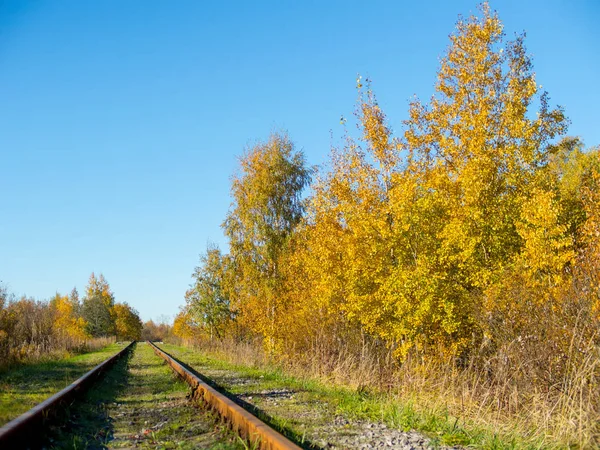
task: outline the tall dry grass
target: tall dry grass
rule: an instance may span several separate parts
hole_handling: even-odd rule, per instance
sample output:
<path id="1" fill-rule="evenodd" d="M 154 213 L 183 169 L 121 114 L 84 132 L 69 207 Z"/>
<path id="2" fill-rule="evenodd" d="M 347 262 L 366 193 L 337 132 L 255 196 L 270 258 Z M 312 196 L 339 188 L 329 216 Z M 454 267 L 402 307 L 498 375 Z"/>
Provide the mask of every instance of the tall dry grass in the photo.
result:
<path id="1" fill-rule="evenodd" d="M 0 360 L 0 372 L 8 370 L 16 366 L 27 364 L 31 364 L 64 358 L 78 354 L 96 351 L 101 349 L 115 342 L 115 337 L 100 337 L 96 338 L 90 338 L 85 340 L 67 341 L 63 339 L 54 341 L 51 340 L 44 343 L 23 343 L 22 345 L 9 347 L 4 348 Z"/>
<path id="2" fill-rule="evenodd" d="M 586 287 L 590 284 L 577 275 L 569 287 L 557 293 L 558 298 L 543 305 L 528 301 L 528 291 L 522 286 L 507 287 L 505 293 L 521 296 L 521 301 L 511 303 L 519 306 L 519 311 L 501 311 L 502 317 L 488 317 L 487 332 L 474 337 L 471 352 L 458 358 L 438 355 L 433 350 L 411 352 L 403 362 L 393 356 L 395 348 L 356 329 L 345 329 L 343 336 L 323 330 L 312 330 L 301 348 L 289 346 L 283 355 L 273 356 L 265 353 L 260 340 L 244 340 L 226 339 L 222 341 L 200 339 L 186 343 L 234 364 L 256 367 L 279 367 L 291 375 L 319 379 L 327 383 L 385 394 L 390 401 L 409 402 L 425 412 L 437 411 L 458 418 L 460 422 L 497 431 L 548 447 L 600 448 L 600 354 L 598 322 L 593 319 L 594 297 Z M 524 313 L 528 317 L 525 323 L 515 319 Z M 563 304 L 558 310 L 555 304 Z"/>
<path id="3" fill-rule="evenodd" d="M 536 356 L 524 360 L 522 342 L 516 341 L 508 343 L 495 354 L 465 367 L 458 366 L 455 359 L 440 359 L 414 352 L 400 365 L 393 356 L 393 351 L 365 338 L 358 348 L 346 346 L 342 343 L 336 348 L 324 348 L 315 342 L 314 353 L 284 359 L 269 357 L 263 350 L 260 342 L 238 342 L 232 339 L 221 341 L 204 340 L 187 343 L 217 358 L 239 365 L 262 368 L 280 368 L 291 375 L 316 379 L 335 385 L 351 387 L 359 391 L 367 390 L 387 394 L 390 401 L 409 402 L 424 412 L 429 411 L 445 412 L 465 423 L 494 430 L 512 435 L 516 434 L 531 442 L 544 443 L 549 447 L 574 446 L 581 448 L 597 448 L 600 444 L 600 349 L 593 341 L 581 341 L 579 336 L 574 338 L 565 362 L 565 372 L 552 383 L 535 378 L 530 369 L 540 363 Z"/>

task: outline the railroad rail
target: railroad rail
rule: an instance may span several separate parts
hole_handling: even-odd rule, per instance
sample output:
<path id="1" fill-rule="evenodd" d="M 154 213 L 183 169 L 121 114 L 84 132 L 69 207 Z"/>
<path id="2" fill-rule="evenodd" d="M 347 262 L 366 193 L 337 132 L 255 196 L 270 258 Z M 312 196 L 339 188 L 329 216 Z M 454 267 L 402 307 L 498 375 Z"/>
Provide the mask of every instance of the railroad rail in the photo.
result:
<path id="1" fill-rule="evenodd" d="M 147 342 L 158 356 L 165 360 L 170 367 L 191 386 L 193 398 L 204 402 L 224 419 L 237 434 L 262 450 L 300 450 L 299 446 L 295 444 L 234 402 L 207 384 L 187 369 L 178 361 L 151 342 Z"/>
<path id="2" fill-rule="evenodd" d="M 221 417 L 232 429 L 255 448 L 262 450 L 300 450 L 300 447 L 276 431 L 252 414 L 207 384 L 186 368 L 177 360 L 152 343 L 148 342 L 153 351 L 161 358 L 182 378 L 191 386 L 193 399 L 201 401 L 210 408 L 218 413 Z M 57 412 L 60 408 L 70 404 L 79 396 L 90 389 L 91 385 L 120 358 L 126 354 L 136 342 L 130 344 L 92 369 L 62 390 L 6 424 L 0 427 L 0 448 L 12 449 L 34 447 L 41 445 L 40 439 L 44 436 L 40 431 L 44 426 L 48 416 Z"/>
<path id="3" fill-rule="evenodd" d="M 4 449 L 23 448 L 40 437 L 36 431 L 50 414 L 56 412 L 57 408 L 70 402 L 77 396 L 86 391 L 90 386 L 101 374 L 112 366 L 115 362 L 129 351 L 135 343 L 135 340 L 114 355 L 99 364 L 65 388 L 11 421 L 0 427 L 0 448 Z"/>

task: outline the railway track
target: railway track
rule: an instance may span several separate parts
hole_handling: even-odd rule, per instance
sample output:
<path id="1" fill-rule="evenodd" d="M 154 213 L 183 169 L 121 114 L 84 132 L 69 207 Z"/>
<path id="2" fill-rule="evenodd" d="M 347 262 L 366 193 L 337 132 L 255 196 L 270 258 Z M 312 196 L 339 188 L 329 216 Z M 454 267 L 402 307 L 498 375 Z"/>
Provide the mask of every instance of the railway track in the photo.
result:
<path id="1" fill-rule="evenodd" d="M 51 416 L 55 414 L 61 409 L 72 403 L 79 396 L 92 386 L 95 381 L 117 361 L 130 351 L 135 343 L 133 342 L 92 369 L 65 388 L 6 424 L 0 427 L 0 449 L 26 448 L 38 444 L 39 431 Z"/>
<path id="2" fill-rule="evenodd" d="M 0 449 L 39 448 L 43 447 L 57 448 L 46 440 L 47 432 L 58 421 L 76 423 L 80 418 L 68 418 L 72 407 L 83 402 L 82 398 L 95 390 L 102 393 L 97 386 L 104 377 L 109 377 L 115 363 L 133 352 L 150 351 L 143 348 L 137 350 L 135 343 L 131 344 L 103 362 L 64 389 L 0 428 Z M 190 386 L 191 394 L 187 395 L 204 408 L 214 412 L 221 420 L 212 425 L 219 428 L 223 422 L 251 448 L 270 450 L 300 449 L 301 448 L 225 396 L 214 389 L 203 381 L 183 364 L 152 343 L 147 344 L 155 354 L 152 358 L 160 357 L 183 380 Z M 123 379 L 110 386 L 123 388 Z M 150 397 L 148 408 L 159 408 L 159 405 L 153 405 Z M 186 431 L 188 435 L 194 432 L 193 427 Z M 151 390 L 163 389 L 157 384 Z M 64 413 L 65 407 L 69 409 L 66 418 Z M 201 412 L 192 409 L 193 415 Z M 109 439 L 105 448 L 111 445 Z M 149 365 L 146 361 L 141 367 Z M 185 428 L 185 423 L 178 427 Z M 125 361 L 119 364 L 129 364 Z M 160 363 L 154 361 L 155 366 Z"/>

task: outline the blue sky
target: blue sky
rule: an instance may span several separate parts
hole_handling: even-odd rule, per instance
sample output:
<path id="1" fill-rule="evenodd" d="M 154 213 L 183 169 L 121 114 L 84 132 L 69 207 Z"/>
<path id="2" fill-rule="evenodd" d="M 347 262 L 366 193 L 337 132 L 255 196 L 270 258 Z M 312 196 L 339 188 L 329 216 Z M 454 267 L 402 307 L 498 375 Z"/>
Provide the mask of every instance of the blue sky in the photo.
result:
<path id="1" fill-rule="evenodd" d="M 144 320 L 177 313 L 197 260 L 208 242 L 225 243 L 220 226 L 229 206 L 229 179 L 245 146 L 266 138 L 273 129 L 286 129 L 312 165 L 326 161 L 331 141 L 341 136 L 340 115 L 351 116 L 356 98 L 355 83 L 357 72 L 369 77 L 393 128 L 400 130 L 409 99 L 415 94 L 426 100 L 431 95 L 439 60 L 459 14 L 475 12 L 477 1 L 377 2 L 275 1 L 271 2 L 133 1 L 43 1 L 0 1 L 0 279 L 13 293 L 43 299 L 76 286 L 82 292 L 90 272 L 104 273 L 119 301 L 126 301 L 139 310 Z M 552 102 L 563 105 L 572 121 L 570 134 L 581 136 L 589 146 L 600 144 L 598 121 L 600 58 L 600 3 L 595 0 L 491 1 L 503 21 L 508 37 L 525 29 L 538 80 L 550 94 Z"/>

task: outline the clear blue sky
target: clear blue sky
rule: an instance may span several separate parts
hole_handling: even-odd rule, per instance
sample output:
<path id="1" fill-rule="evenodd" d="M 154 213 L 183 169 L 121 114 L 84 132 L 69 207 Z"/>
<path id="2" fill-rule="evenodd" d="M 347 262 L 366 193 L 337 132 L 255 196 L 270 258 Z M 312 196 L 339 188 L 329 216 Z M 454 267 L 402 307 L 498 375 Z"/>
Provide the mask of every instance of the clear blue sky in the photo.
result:
<path id="1" fill-rule="evenodd" d="M 380 101 L 396 130 L 406 115 L 408 100 L 414 93 L 426 100 L 431 94 L 438 64 L 458 15 L 476 11 L 476 1 L 366 2 L 281 1 L 265 2 L 141 1 L 49 1 L 0 0 L 0 278 L 11 292 L 41 299 L 76 288 L 82 291 L 91 272 L 104 273 L 119 301 L 127 301 L 141 312 L 143 320 L 177 313 L 197 260 L 209 240 L 224 245 L 220 225 L 229 207 L 229 178 L 244 147 L 276 129 L 286 129 L 313 165 L 324 162 L 329 152 L 330 134 L 341 135 L 339 117 L 353 114 L 356 73 L 370 76 Z M 508 37 L 524 29 L 539 81 L 550 93 L 552 102 L 564 105 L 572 121 L 571 134 L 583 137 L 588 146 L 599 144 L 600 4 L 597 0 L 491 1 L 504 23 Z"/>

